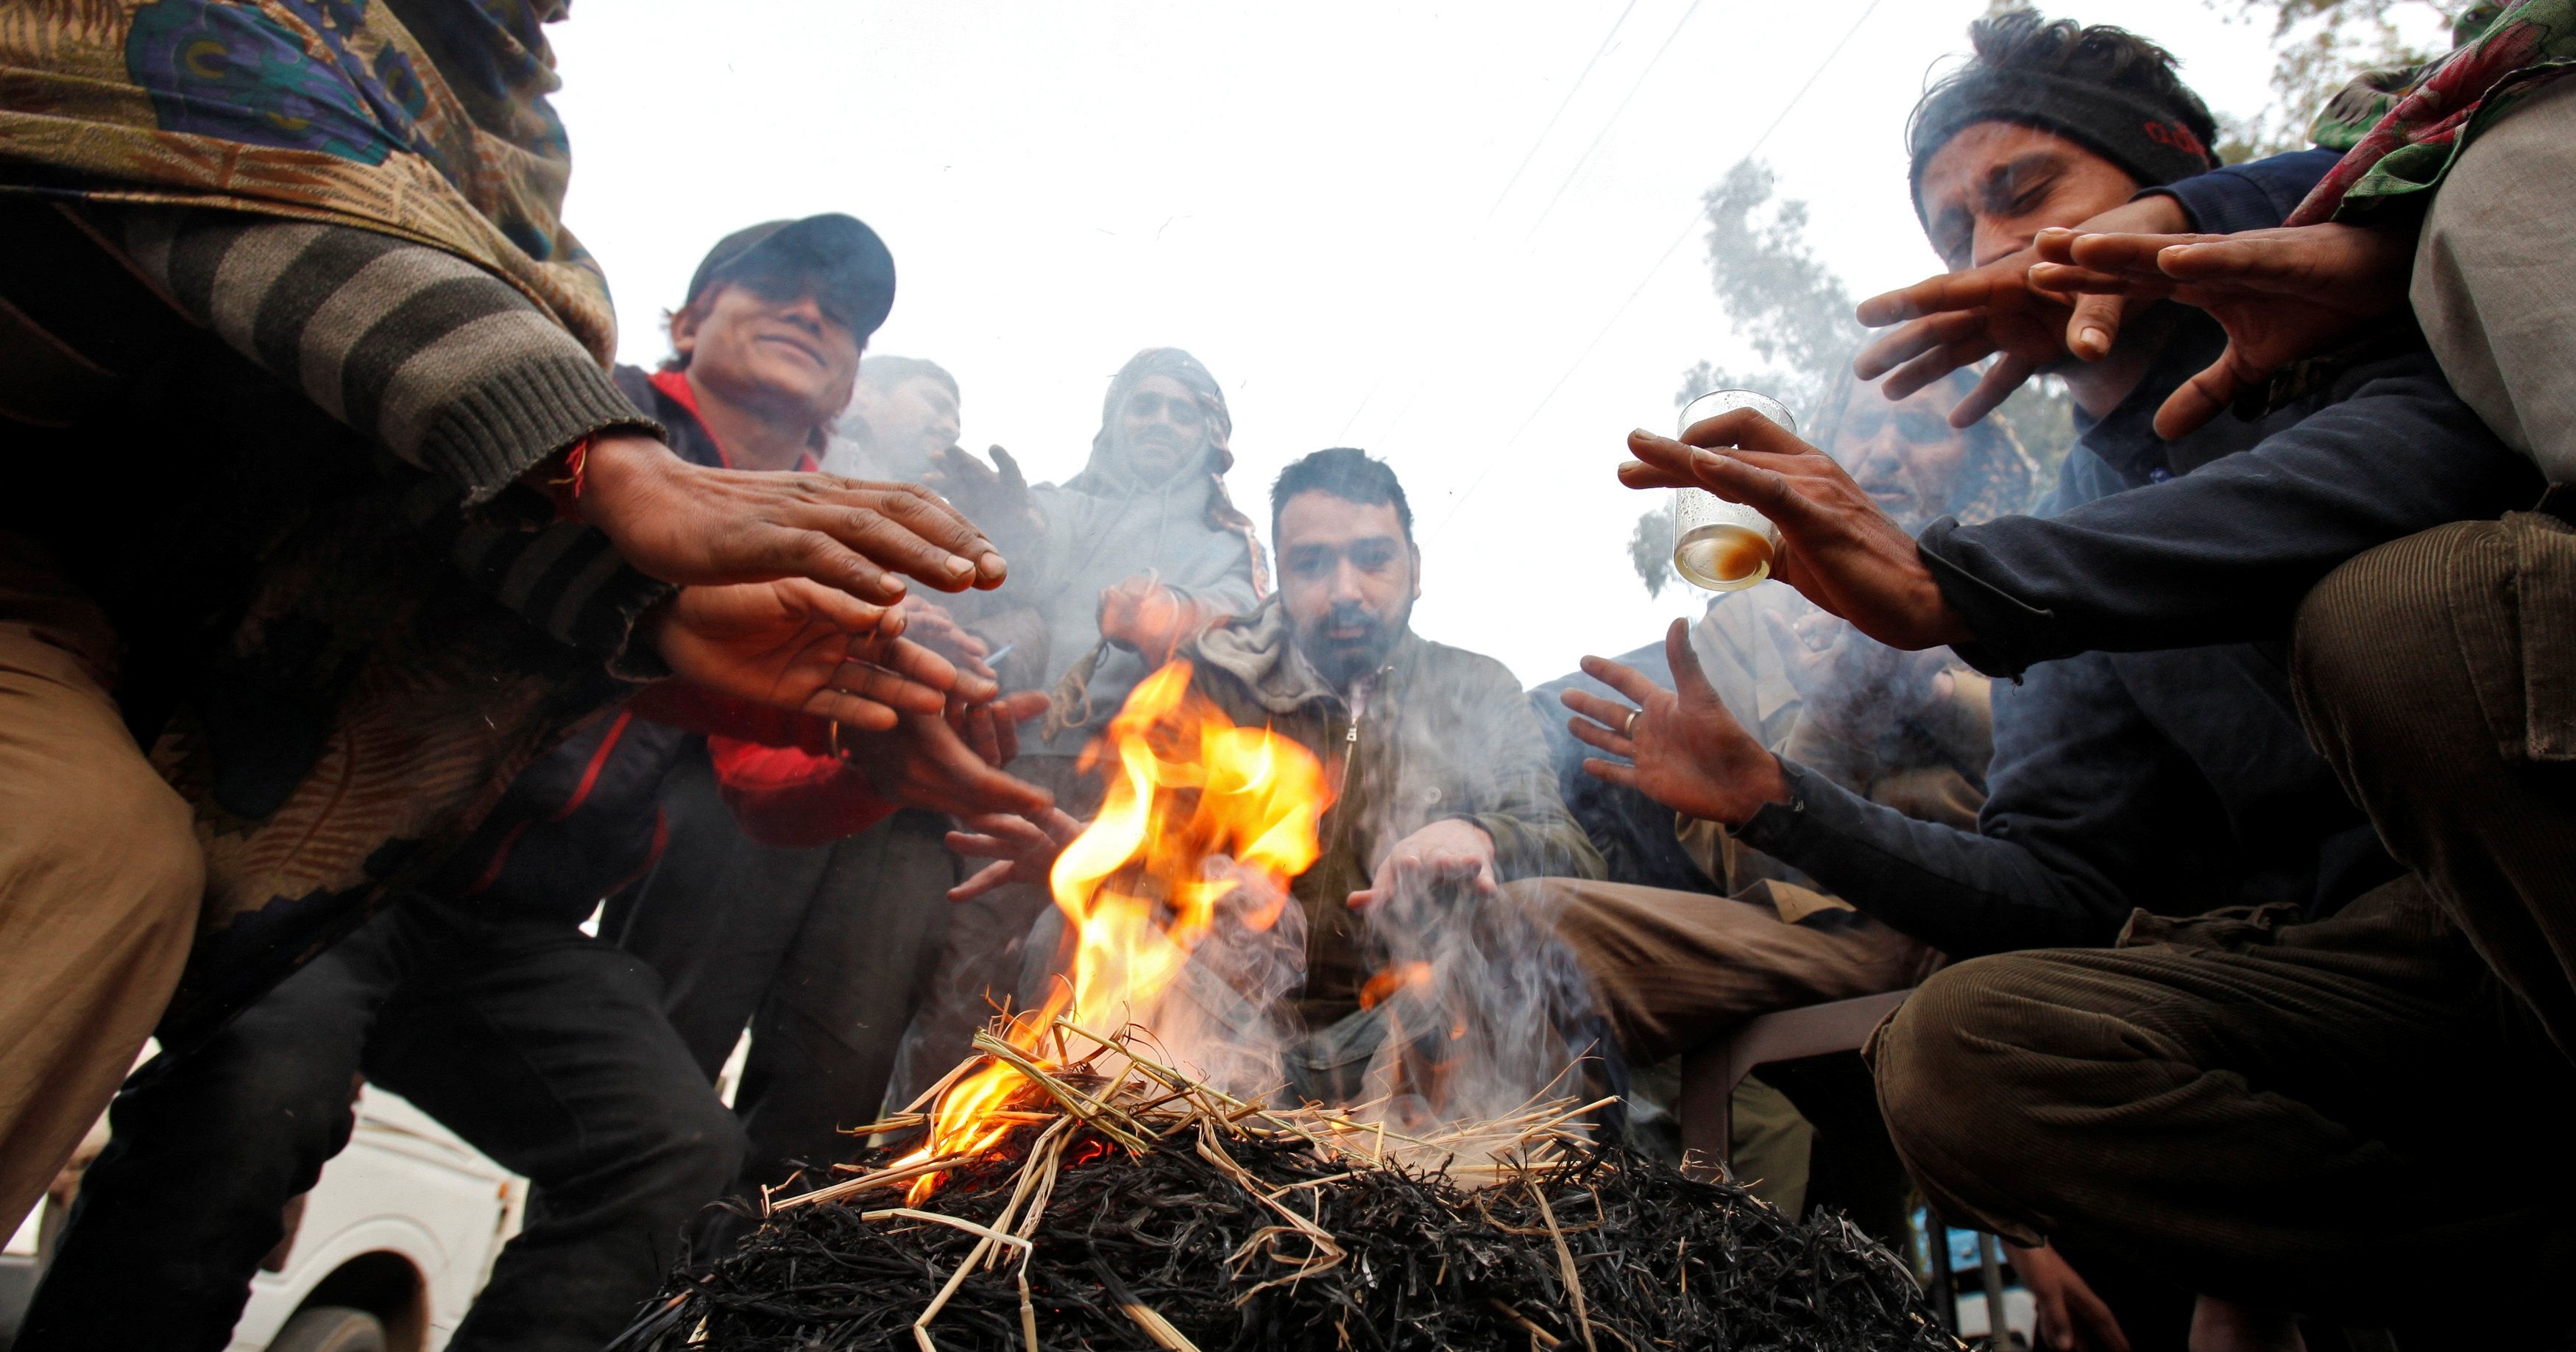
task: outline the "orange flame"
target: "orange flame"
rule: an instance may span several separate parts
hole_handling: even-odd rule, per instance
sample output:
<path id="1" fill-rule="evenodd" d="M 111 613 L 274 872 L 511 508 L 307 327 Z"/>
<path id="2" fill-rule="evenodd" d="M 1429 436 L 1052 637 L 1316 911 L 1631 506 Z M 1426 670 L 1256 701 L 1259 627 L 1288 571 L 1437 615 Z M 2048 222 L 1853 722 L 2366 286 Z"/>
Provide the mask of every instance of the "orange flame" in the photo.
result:
<path id="1" fill-rule="evenodd" d="M 1138 684 L 1105 736 L 1118 767 L 1098 816 L 1062 852 L 1050 873 L 1050 891 L 1076 936 L 1073 972 L 1040 1009 L 1014 1018 L 1004 1036 L 1034 1058 L 1042 1035 L 1062 1013 L 1081 1028 L 1098 1030 L 1146 1020 L 1247 870 L 1269 884 L 1261 909 L 1243 917 L 1252 929 L 1268 930 L 1287 903 L 1287 885 L 1318 858 L 1318 821 L 1330 802 L 1321 765 L 1307 749 L 1264 728 L 1237 727 L 1210 700 L 1190 689 L 1191 663 L 1175 659 Z M 927 1143 L 901 1164 L 983 1154 L 1000 1145 L 1013 1123 L 993 1118 L 1030 1086 L 1022 1072 L 995 1060 L 959 1079 L 937 1102 Z M 911 1185 L 915 1202 L 938 1186 L 935 1173 Z M 1210 862 L 1231 859 L 1235 876 L 1210 878 Z"/>
<path id="2" fill-rule="evenodd" d="M 1359 997 L 1359 1009 L 1369 1010 L 1385 1000 L 1430 979 L 1433 973 L 1429 962 L 1411 961 L 1375 972 L 1362 987 Z"/>

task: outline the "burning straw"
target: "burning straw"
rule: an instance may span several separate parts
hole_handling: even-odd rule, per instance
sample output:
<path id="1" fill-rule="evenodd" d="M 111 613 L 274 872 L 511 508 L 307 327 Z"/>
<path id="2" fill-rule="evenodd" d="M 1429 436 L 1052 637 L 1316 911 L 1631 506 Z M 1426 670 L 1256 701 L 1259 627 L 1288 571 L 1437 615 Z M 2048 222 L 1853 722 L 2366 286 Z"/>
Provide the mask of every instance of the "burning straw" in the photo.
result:
<path id="1" fill-rule="evenodd" d="M 1058 1018 L 1046 1031 L 1057 1055 L 1043 1062 L 1010 1039 L 979 1036 L 980 1056 L 933 1093 L 948 1094 L 974 1065 L 1010 1064 L 1025 1080 L 986 1114 L 1001 1135 L 972 1153 L 899 1159 L 771 1204 L 765 1221 L 740 1249 L 697 1274 L 680 1273 L 609 1352 L 889 1349 L 1025 1352 L 1048 1348 L 1225 1349 L 1513 1349 L 1648 1352 L 1652 1349 L 1951 1349 L 1901 1261 L 1835 1216 L 1793 1224 L 1731 1183 L 1701 1183 L 1617 1149 L 1587 1147 L 1577 1123 L 1593 1105 L 1539 1104 L 1509 1119 L 1414 1138 L 1334 1108 L 1278 1110 L 1216 1092 L 1148 1055 L 1137 1034 L 1095 1037 Z M 930 1113 L 878 1124 L 883 1129 L 927 1125 Z"/>

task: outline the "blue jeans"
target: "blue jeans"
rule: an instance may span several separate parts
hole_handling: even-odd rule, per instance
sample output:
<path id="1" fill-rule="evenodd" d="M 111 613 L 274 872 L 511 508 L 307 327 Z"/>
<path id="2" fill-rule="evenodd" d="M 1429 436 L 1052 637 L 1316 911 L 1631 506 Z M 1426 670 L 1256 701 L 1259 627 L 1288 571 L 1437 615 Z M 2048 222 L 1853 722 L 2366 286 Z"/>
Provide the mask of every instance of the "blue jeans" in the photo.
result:
<path id="1" fill-rule="evenodd" d="M 225 1347 L 261 1259 L 283 1237 L 282 1211 L 349 1141 L 356 1075 L 402 1095 L 534 1186 L 522 1233 L 510 1242 L 449 1347 L 456 1352 L 591 1352 L 622 1329 L 678 1259 L 682 1226 L 732 1181 L 744 1157 L 741 1132 L 662 1013 L 659 982 L 639 960 L 554 921 L 494 921 L 407 899 L 305 967 L 195 1052 L 157 1058 L 130 1078 L 111 1110 L 113 1141 L 92 1167 L 16 1346 L 22 1352 L 150 1347 L 178 1352 Z"/>

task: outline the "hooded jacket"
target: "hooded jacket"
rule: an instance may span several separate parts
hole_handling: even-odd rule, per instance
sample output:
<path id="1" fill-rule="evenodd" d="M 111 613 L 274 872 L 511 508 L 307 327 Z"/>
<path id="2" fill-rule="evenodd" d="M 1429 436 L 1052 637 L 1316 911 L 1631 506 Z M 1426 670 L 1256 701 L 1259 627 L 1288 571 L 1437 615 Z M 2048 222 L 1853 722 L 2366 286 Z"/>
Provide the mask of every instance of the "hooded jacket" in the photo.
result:
<path id="1" fill-rule="evenodd" d="M 1602 877 L 1602 860 L 1560 800 L 1541 729 L 1515 676 L 1495 659 L 1402 633 L 1380 670 L 1348 695 L 1333 689 L 1296 648 L 1282 604 L 1276 598 L 1183 646 L 1182 656 L 1194 662 L 1193 686 L 1241 726 L 1262 725 L 1315 753 L 1338 796 L 1320 823 L 1322 855 L 1291 887 L 1307 921 L 1307 985 L 1298 1007 L 1309 1028 L 1320 1028 L 1357 1009 L 1357 993 L 1370 971 L 1364 922 L 1346 906 L 1349 893 L 1369 886 L 1375 866 L 1395 843 L 1432 822 L 1459 818 L 1482 828 L 1494 841 L 1497 870 L 1502 881 L 1538 876 Z"/>
<path id="2" fill-rule="evenodd" d="M 1051 688 L 1100 644 L 1098 611 L 1101 592 L 1146 572 L 1183 597 L 1203 601 L 1211 614 L 1230 615 L 1251 609 L 1266 591 L 1260 554 L 1250 523 L 1225 496 L 1223 477 L 1233 464 L 1221 404 L 1211 411 L 1210 436 L 1197 461 L 1166 476 L 1141 473 L 1122 437 L 1115 435 L 1116 411 L 1134 382 L 1146 375 L 1170 374 L 1193 386 L 1206 380 L 1203 370 L 1175 350 L 1166 349 L 1186 370 L 1162 370 L 1144 353 L 1112 385 L 1100 435 L 1084 471 L 1062 485 L 1037 485 L 1030 492 L 1046 523 L 1034 560 L 1031 600 L 1045 626 L 1048 646 L 1046 676 L 1040 688 Z M 1035 750 L 1073 756 L 1109 719 L 1150 669 L 1143 656 L 1114 647 L 1097 662 L 1087 686 L 1091 717 Z"/>

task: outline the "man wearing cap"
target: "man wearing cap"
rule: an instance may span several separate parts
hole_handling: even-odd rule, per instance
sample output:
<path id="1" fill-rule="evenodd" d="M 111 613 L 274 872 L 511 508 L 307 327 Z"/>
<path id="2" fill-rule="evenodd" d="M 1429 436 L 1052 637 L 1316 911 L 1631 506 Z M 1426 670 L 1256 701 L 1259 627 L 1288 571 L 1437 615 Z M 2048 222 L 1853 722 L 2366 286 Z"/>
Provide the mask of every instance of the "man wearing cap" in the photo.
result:
<path id="1" fill-rule="evenodd" d="M 354 1084 L 370 1080 L 407 1098 L 533 1185 L 525 1220 L 449 1348 L 587 1352 L 615 1334 L 675 1258 L 682 1224 L 733 1180 L 743 1152 L 741 1130 L 662 1011 L 662 986 L 648 964 L 578 929 L 599 901 L 650 868 L 662 835 L 655 796 L 674 763 L 692 757 L 722 783 L 733 810 L 759 830 L 854 829 L 909 803 L 956 810 L 981 803 L 1046 801 L 978 758 L 1003 759 L 1020 706 L 909 715 L 886 734 L 778 716 L 681 682 L 661 682 L 590 723 L 523 772 L 475 834 L 430 877 L 203 1042 L 158 1058 L 133 1076 L 112 1109 L 113 1141 L 94 1166 L 16 1343 L 22 1349 L 221 1348 L 264 1256 L 292 1237 L 285 1214 L 350 1137 Z M 741 231 L 717 246 L 672 325 L 672 369 L 617 371 L 617 382 L 691 463 L 768 471 L 810 465 L 822 425 L 843 402 L 865 338 L 886 315 L 895 290 L 891 256 L 865 224 L 838 214 Z"/>

